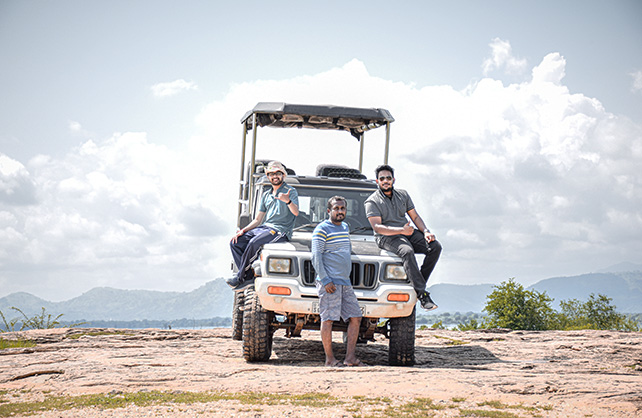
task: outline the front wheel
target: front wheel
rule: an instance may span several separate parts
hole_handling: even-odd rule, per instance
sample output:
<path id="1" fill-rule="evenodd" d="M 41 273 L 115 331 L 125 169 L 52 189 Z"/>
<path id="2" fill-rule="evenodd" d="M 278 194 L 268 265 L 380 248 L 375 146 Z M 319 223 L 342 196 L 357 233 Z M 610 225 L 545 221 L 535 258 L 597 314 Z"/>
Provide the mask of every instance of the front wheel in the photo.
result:
<path id="1" fill-rule="evenodd" d="M 394 366 L 413 366 L 415 363 L 415 327 L 416 307 L 408 317 L 390 318 L 388 322 L 389 330 L 389 365 Z"/>
<path id="2" fill-rule="evenodd" d="M 243 318 L 243 355 L 245 360 L 249 362 L 264 362 L 269 360 L 272 349 L 273 331 L 270 326 L 273 313 L 266 310 L 262 307 L 258 296 L 255 291 L 253 285 L 245 291 L 244 299 L 245 299 Z"/>

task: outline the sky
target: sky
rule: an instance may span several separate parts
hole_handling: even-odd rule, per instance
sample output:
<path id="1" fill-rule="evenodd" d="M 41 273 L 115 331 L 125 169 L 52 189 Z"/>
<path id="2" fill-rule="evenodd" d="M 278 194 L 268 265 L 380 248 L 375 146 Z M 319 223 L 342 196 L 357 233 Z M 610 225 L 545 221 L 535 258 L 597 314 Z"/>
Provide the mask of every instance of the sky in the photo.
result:
<path id="1" fill-rule="evenodd" d="M 445 248 L 429 283 L 499 283 L 513 277 L 525 285 L 551 277 L 590 273 L 620 262 L 642 263 L 642 1 L 383 1 L 269 2 L 69 0 L 56 2 L 0 0 L 0 297 L 25 291 L 50 301 L 68 300 L 96 287 L 188 292 L 218 277 L 230 277 L 229 241 L 235 230 L 242 115 L 260 101 L 387 108 L 392 114 L 390 164 L 396 168 L 397 187 L 410 191 L 418 211 Z M 280 160 L 301 174 L 311 174 L 318 163 L 357 165 L 358 143 L 345 132 L 322 138 L 316 131 L 261 130 L 258 157 Z M 364 170 L 370 178 L 381 159 L 382 131 L 367 133 Z"/>

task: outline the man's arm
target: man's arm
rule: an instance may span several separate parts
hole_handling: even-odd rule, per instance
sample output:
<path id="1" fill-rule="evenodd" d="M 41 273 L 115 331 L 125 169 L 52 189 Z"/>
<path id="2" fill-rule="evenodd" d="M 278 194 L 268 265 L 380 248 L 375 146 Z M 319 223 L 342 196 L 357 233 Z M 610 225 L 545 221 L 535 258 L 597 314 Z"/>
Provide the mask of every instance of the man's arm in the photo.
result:
<path id="1" fill-rule="evenodd" d="M 379 216 L 374 216 L 370 217 L 367 217 L 372 227 L 375 232 L 381 235 L 404 235 L 409 236 L 414 232 L 414 228 L 408 223 L 402 227 L 397 227 L 387 226 L 382 223 L 382 218 Z"/>
<path id="2" fill-rule="evenodd" d="M 261 225 L 265 216 L 265 212 L 263 212 L 259 211 L 256 216 L 249 224 L 242 228 L 238 230 L 234 237 L 230 240 L 234 243 L 236 243 L 238 238 L 246 232 L 255 228 L 260 225 Z"/>
<path id="3" fill-rule="evenodd" d="M 407 212 L 411 219 L 418 229 L 424 233 L 424 236 L 427 242 L 435 241 L 435 235 L 431 233 L 425 224 L 423 220 L 414 208 Z"/>

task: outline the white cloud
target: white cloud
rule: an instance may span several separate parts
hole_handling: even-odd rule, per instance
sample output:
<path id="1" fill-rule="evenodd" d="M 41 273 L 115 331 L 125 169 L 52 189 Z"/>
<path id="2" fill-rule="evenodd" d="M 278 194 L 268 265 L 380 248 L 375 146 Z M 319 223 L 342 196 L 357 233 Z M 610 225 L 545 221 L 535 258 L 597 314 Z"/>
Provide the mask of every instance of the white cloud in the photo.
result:
<path id="1" fill-rule="evenodd" d="M 29 173 L 26 169 L 23 164 L 1 153 L 0 154 L 0 204 L 4 203 L 10 205 L 26 205 L 35 203 L 36 199 L 34 185 Z"/>
<path id="2" fill-rule="evenodd" d="M 418 210 L 446 248 L 431 282 L 479 283 L 498 282 L 509 277 L 528 280 L 593 271 L 622 260 L 636 260 L 642 252 L 642 182 L 638 173 L 642 157 L 642 127 L 606 111 L 598 100 L 571 92 L 562 84 L 566 61 L 558 54 L 549 54 L 532 71 L 532 79 L 509 85 L 486 77 L 460 92 L 449 86 L 418 87 L 371 76 L 362 62 L 356 60 L 321 73 L 284 80 L 264 80 L 233 85 L 225 97 L 208 105 L 196 118 L 198 133 L 180 150 L 158 145 L 144 133 L 122 133 L 103 140 L 87 141 L 61 158 L 38 156 L 25 165 L 1 155 L 0 208 L 0 288 L 7 292 L 23 290 L 70 297 L 96 286 L 188 291 L 211 279 L 230 274 L 229 238 L 235 229 L 238 165 L 240 157 L 240 117 L 260 100 L 388 108 L 393 115 L 390 163 L 397 168 L 397 185 L 410 191 Z M 311 174 L 320 161 L 356 166 L 359 143 L 346 133 L 264 129 L 259 132 L 258 158 L 278 158 L 301 174 Z M 364 170 L 369 176 L 382 159 L 383 130 L 367 132 Z M 31 196 L 31 205 L 15 206 L 5 192 L 22 188 Z"/>
<path id="3" fill-rule="evenodd" d="M 547 82 L 559 85 L 564 77 L 565 75 L 566 60 L 558 53 L 552 53 L 547 55 L 539 65 L 532 70 L 533 83 L 540 83 Z"/>
<path id="4" fill-rule="evenodd" d="M 633 79 L 632 91 L 637 92 L 641 92 L 642 90 L 642 70 L 640 70 L 630 73 L 630 74 Z"/>
<path id="5" fill-rule="evenodd" d="M 158 98 L 168 97 L 173 96 L 182 92 L 192 90 L 197 90 L 198 86 L 193 82 L 189 82 L 182 79 L 177 79 L 177 80 L 170 82 L 159 83 L 152 86 L 151 89 L 154 96 Z"/>
<path id="6" fill-rule="evenodd" d="M 68 125 L 69 127 L 70 132 L 75 135 L 78 136 L 86 137 L 90 135 L 89 131 L 85 130 L 81 124 L 79 122 L 75 121 L 70 121 Z"/>
<path id="7" fill-rule="evenodd" d="M 492 71 L 498 69 L 503 69 L 508 74 L 521 74 L 525 69 L 527 65 L 527 60 L 513 56 L 512 48 L 510 42 L 495 38 L 489 45 L 491 48 L 491 56 L 483 62 L 482 67 L 484 75 L 488 75 Z"/>
<path id="8" fill-rule="evenodd" d="M 0 202 L 1 219 L 8 219 L 0 225 L 0 237 L 12 238 L 1 245 L 0 264 L 4 272 L 0 277 L 0 287 L 6 289 L 12 287 L 5 281 L 9 272 L 19 275 L 26 265 L 40 273 L 27 273 L 20 285 L 36 287 L 35 293 L 44 290 L 54 297 L 62 297 L 56 293 L 85 291 L 96 286 L 111 286 L 125 288 L 192 289 L 213 278 L 213 272 L 208 270 L 208 262 L 217 254 L 211 243 L 221 234 L 227 239 L 228 230 L 215 209 L 208 206 L 211 202 L 203 202 L 199 196 L 205 194 L 203 179 L 191 177 L 193 173 L 185 156 L 149 142 L 144 133 L 119 134 L 99 143 L 89 141 L 71 151 L 62 159 L 38 157 L 29 163 L 31 177 L 21 163 L 2 164 L 3 177 L 28 178 L 36 185 L 39 201 L 26 208 L 13 208 Z M 135 272 L 137 276 L 132 280 L 130 274 Z M 92 275 L 93 281 L 85 280 Z"/>

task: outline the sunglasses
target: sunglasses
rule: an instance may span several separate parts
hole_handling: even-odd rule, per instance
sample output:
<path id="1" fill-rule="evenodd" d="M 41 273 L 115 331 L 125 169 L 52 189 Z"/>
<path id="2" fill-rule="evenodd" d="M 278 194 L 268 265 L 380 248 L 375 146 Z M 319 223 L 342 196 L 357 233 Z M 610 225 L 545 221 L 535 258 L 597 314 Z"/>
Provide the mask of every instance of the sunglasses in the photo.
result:
<path id="1" fill-rule="evenodd" d="M 381 176 L 377 179 L 380 181 L 388 180 L 392 180 L 394 178 L 391 176 Z"/>
<path id="2" fill-rule="evenodd" d="M 281 176 L 284 174 L 280 172 L 270 172 L 265 174 L 269 177 L 277 176 Z"/>

